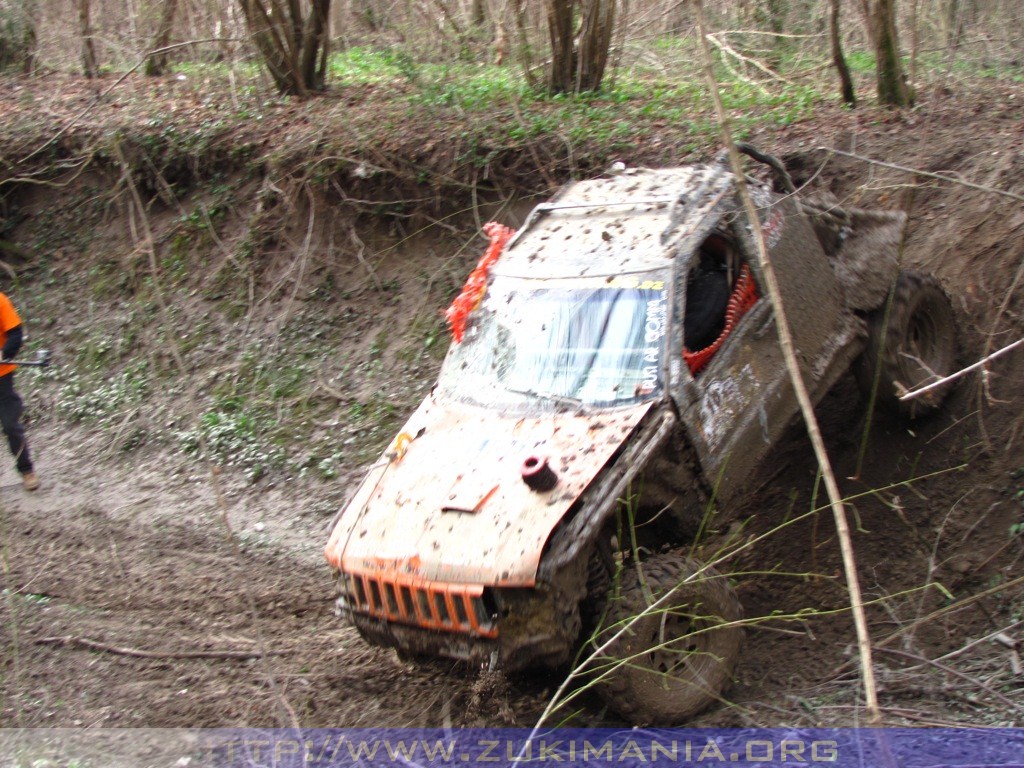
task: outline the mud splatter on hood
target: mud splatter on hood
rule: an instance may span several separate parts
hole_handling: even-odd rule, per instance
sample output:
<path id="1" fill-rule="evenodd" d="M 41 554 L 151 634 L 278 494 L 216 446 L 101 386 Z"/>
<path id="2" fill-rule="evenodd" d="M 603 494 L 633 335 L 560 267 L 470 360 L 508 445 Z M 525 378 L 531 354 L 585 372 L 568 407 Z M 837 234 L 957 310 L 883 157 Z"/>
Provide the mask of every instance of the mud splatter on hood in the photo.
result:
<path id="1" fill-rule="evenodd" d="M 383 572 L 435 581 L 503 585 L 533 586 L 544 545 L 554 527 L 649 410 L 650 403 L 593 412 L 552 412 L 533 416 L 507 415 L 459 403 L 442 402 L 431 396 L 420 406 L 366 478 L 334 528 L 325 552 L 328 562 L 348 572 Z M 525 484 L 520 469 L 529 457 L 545 458 L 559 479 L 550 491 L 534 491 Z"/>

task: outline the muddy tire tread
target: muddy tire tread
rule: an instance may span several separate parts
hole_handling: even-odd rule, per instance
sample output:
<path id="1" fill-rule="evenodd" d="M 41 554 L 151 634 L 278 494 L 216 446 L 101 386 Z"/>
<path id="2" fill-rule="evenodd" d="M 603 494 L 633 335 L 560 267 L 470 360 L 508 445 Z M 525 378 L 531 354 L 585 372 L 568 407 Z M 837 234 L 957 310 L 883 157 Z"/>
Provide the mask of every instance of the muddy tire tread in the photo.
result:
<path id="1" fill-rule="evenodd" d="M 708 635 L 710 648 L 722 660 L 707 678 L 712 693 L 690 691 L 686 693 L 674 692 L 671 707 L 659 707 L 650 697 L 637 691 L 639 680 L 636 672 L 629 668 L 622 668 L 604 679 L 599 686 L 601 697 L 624 719 L 636 725 L 678 725 L 718 700 L 717 695 L 727 688 L 742 644 L 743 630 L 737 626 L 710 631 Z M 732 622 L 742 618 L 742 607 L 727 579 L 709 567 L 701 579 L 680 589 L 674 605 L 690 602 L 695 596 L 700 603 L 702 611 L 718 616 L 725 621 Z M 702 567 L 700 563 L 679 553 L 671 552 L 658 555 L 642 564 L 644 580 L 656 598 Z M 636 568 L 631 566 L 622 574 L 619 597 L 611 599 L 606 626 L 612 626 L 642 612 L 647 604 Z M 609 649 L 609 656 L 614 656 L 613 649 Z"/>
<path id="2" fill-rule="evenodd" d="M 952 386 L 944 386 L 921 398 L 901 402 L 896 382 L 906 385 L 907 362 L 899 358 L 899 351 L 914 313 L 927 311 L 936 323 L 939 337 L 936 341 L 938 363 L 935 367 L 937 375 L 946 376 L 955 371 L 957 351 L 955 320 L 951 304 L 939 281 L 932 275 L 915 271 L 903 271 L 897 279 L 887 319 L 884 305 L 868 316 L 869 338 L 866 348 L 855 363 L 854 372 L 858 385 L 865 397 L 869 397 L 878 377 L 876 406 L 889 414 L 913 419 L 937 410 Z"/>

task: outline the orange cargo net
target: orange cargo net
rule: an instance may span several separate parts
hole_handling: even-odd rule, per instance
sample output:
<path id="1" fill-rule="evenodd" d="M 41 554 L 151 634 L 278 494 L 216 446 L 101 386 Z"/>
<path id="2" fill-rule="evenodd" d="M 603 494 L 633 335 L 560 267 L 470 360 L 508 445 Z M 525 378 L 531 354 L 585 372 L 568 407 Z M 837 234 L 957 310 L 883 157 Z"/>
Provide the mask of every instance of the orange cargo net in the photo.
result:
<path id="1" fill-rule="evenodd" d="M 451 329 L 453 340 L 460 344 L 464 334 L 467 315 L 479 305 L 485 292 L 488 271 L 497 260 L 506 244 L 516 231 L 496 222 L 487 222 L 482 229 L 490 239 L 489 246 L 469 276 L 460 293 L 445 312 L 446 319 Z"/>
<path id="2" fill-rule="evenodd" d="M 700 350 L 692 351 L 684 348 L 683 355 L 684 359 L 694 376 L 705 367 L 735 328 L 739 321 L 757 301 L 759 294 L 748 264 L 743 264 L 737 281 L 728 302 L 725 315 L 725 324 L 722 331 L 712 344 Z"/>

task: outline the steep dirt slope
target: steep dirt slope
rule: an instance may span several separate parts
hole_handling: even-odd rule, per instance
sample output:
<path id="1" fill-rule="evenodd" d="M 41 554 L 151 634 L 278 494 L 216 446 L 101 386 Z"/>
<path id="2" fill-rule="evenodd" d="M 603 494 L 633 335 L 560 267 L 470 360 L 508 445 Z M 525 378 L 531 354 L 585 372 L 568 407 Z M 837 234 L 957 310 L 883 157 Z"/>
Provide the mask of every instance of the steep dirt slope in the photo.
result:
<path id="1" fill-rule="evenodd" d="M 391 219 L 378 228 L 372 215 L 335 216 L 317 202 L 294 208 L 295 226 L 279 239 L 277 258 L 250 283 L 227 270 L 230 260 L 214 241 L 183 255 L 192 291 L 175 296 L 177 342 L 201 326 L 200 341 L 187 345 L 190 384 L 151 384 L 143 399 L 71 422 L 90 394 L 70 391 L 71 365 L 41 380 L 22 375 L 45 489 L 28 497 L 8 478 L 0 493 L 3 570 L 3 723 L 12 726 L 203 726 L 301 724 L 311 726 L 530 725 L 556 676 L 504 677 L 442 663 L 415 668 L 364 644 L 333 617 L 330 575 L 319 559 L 327 524 L 354 477 L 420 397 L 436 369 L 440 309 L 479 252 L 478 241 L 463 250 L 472 216 L 415 241 Z M 1024 455 L 1019 388 L 1024 375 L 1021 350 L 994 361 L 987 376 L 966 378 L 940 415 L 911 427 L 875 420 L 866 443 L 863 403 L 847 380 L 820 407 L 830 448 L 857 513 L 856 545 L 866 594 L 872 599 L 871 622 L 888 722 L 1019 724 L 1024 695 L 1002 648 L 984 641 L 934 665 L 927 663 L 1000 629 L 1019 636 L 1024 600 L 1020 583 L 1024 537 L 1010 532 L 1024 521 L 1019 498 Z M 904 261 L 938 275 L 957 306 L 965 364 L 1022 336 L 1024 291 L 1024 88 L 991 89 L 984 96 L 925 94 L 919 109 L 903 114 L 822 109 L 814 120 L 752 137 L 754 142 L 791 160 L 800 179 L 862 206 L 909 207 L 911 218 Z M 802 621 L 769 620 L 751 628 L 730 703 L 697 719 L 697 725 L 855 724 L 862 710 L 851 653 L 853 634 L 830 517 L 824 513 L 787 530 L 732 564 L 749 616 L 806 612 Z M 81 351 L 101 341 L 147 351 L 153 370 L 172 371 L 175 365 L 138 246 L 137 225 L 113 206 L 77 252 L 60 252 L 16 286 L 36 333 L 68 361 L 84 364 Z M 294 352 L 320 385 L 294 395 L 310 404 L 305 422 L 289 425 L 289 452 L 307 457 L 258 473 L 244 460 L 213 475 L 173 438 L 201 415 L 190 404 L 245 371 L 245 350 L 273 351 L 279 375 Z M 821 502 L 812 455 L 795 427 L 747 512 L 752 535 Z M 31 243 L 78 186 L 102 181 L 69 174 L 64 190 L 24 198 L 13 241 Z M 1016 198 L 817 151 L 818 145 L 1014 193 Z M 151 220 L 158 239 L 198 209 L 196 196 Z M 113 380 L 124 373 L 125 356 L 96 353 Z M 82 270 L 98 270 L 110 279 L 105 291 L 84 288 Z M 593 702 L 578 718 L 587 723 L 610 722 Z M 366 247 L 349 255 L 329 246 L 354 237 Z M 232 316 L 224 297 L 240 287 L 242 312 Z M 918 624 L 914 621 L 973 596 L 981 597 Z M 241 221 L 253 211 L 238 207 L 226 215 Z M 312 242 L 309 262 L 293 258 Z M 379 404 L 381 419 L 365 418 Z M 627 162 L 645 162 L 641 149 Z"/>

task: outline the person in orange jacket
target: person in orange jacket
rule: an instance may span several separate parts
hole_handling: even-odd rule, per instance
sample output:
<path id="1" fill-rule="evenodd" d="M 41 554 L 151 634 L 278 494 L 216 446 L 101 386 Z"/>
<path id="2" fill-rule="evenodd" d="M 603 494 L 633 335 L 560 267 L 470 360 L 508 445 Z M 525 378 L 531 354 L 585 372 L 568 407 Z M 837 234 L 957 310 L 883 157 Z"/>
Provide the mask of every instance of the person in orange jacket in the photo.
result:
<path id="1" fill-rule="evenodd" d="M 37 489 L 40 483 L 32 462 L 21 419 L 24 404 L 14 388 L 14 371 L 17 366 L 4 363 L 15 358 L 23 343 L 23 331 L 20 317 L 6 294 L 0 292 L 0 425 L 6 437 L 12 454 L 15 458 L 17 470 L 21 474 L 23 486 L 26 490 L 33 491 Z"/>

